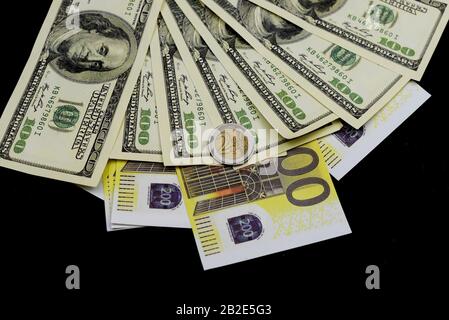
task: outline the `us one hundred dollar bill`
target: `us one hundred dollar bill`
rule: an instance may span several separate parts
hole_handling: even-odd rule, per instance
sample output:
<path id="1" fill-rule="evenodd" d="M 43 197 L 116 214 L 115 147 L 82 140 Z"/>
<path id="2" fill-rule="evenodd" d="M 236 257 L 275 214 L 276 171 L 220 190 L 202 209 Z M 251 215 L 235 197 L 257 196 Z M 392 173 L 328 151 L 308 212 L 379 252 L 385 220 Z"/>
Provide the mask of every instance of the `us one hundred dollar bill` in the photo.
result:
<path id="1" fill-rule="evenodd" d="M 203 0 L 202 2 L 223 19 L 228 26 L 240 34 L 248 43 L 276 65 L 287 75 L 301 83 L 302 87 L 315 97 L 326 107 L 352 126 L 358 128 L 366 122 L 389 101 L 393 98 L 408 81 L 406 77 L 370 61 L 342 47 L 312 34 L 298 27 L 275 14 L 245 0 Z M 187 3 L 196 2 L 200 0 L 181 1 L 187 9 Z"/>
<path id="2" fill-rule="evenodd" d="M 155 84 L 156 101 L 159 107 L 159 120 L 160 134 L 162 138 L 163 163 L 168 166 L 181 165 L 212 164 L 216 163 L 209 152 L 207 139 L 202 139 L 203 133 L 222 124 L 220 116 L 212 118 L 209 114 L 214 108 L 212 102 L 206 107 L 189 74 L 170 33 L 162 17 L 160 17 L 151 44 L 151 52 L 153 60 L 153 72 L 162 76 L 162 80 Z"/>
<path id="3" fill-rule="evenodd" d="M 134 86 L 143 63 L 158 12 L 162 4 L 161 0 L 145 0 L 135 1 L 132 6 L 128 0 L 97 0 L 54 0 L 25 68 L 0 121 L 0 165 L 27 173 L 90 186 L 98 185 L 117 136 Z"/>
<path id="4" fill-rule="evenodd" d="M 154 75 L 152 71 L 152 63 L 149 49 L 146 58 L 138 80 L 131 97 L 125 116 L 124 123 L 119 136 L 112 151 L 111 158 L 124 160 L 162 162 L 162 150 L 159 132 L 159 126 L 155 95 L 154 90 Z"/>
<path id="5" fill-rule="evenodd" d="M 207 164 L 212 165 L 219 165 L 210 155 L 209 142 L 210 134 L 214 132 L 215 128 L 224 123 L 236 123 L 236 119 L 229 109 L 225 109 L 228 115 L 219 117 L 221 105 L 214 102 L 207 86 L 196 86 L 202 81 L 198 73 L 196 82 L 192 80 L 192 73 L 187 65 L 183 56 L 179 52 L 179 48 L 176 44 L 164 19 L 160 18 L 151 46 L 153 61 L 153 69 L 155 73 L 163 75 L 163 81 L 156 83 L 156 98 L 159 108 L 161 136 L 168 137 L 162 143 L 163 156 L 164 164 L 170 166 L 181 166 Z M 281 148 L 263 148 L 248 161 L 251 162 L 277 156 L 281 153 L 298 145 L 303 144 L 336 131 L 342 126 L 338 121 L 292 141 L 286 141 Z M 265 141 L 273 141 L 279 138 L 274 130 L 268 130 L 270 135 Z M 203 97 L 208 97 L 210 102 L 205 105 Z M 189 59 L 193 59 L 184 43 Z M 203 94 L 200 95 L 198 88 L 203 88 Z M 196 68 L 193 61 L 190 65 Z"/>
<path id="6" fill-rule="evenodd" d="M 383 141 L 424 103 L 431 96 L 424 89 L 414 82 L 409 82 L 398 94 L 395 98 L 391 101 L 365 125 L 359 129 L 355 129 L 345 124 L 342 129 L 335 133 L 319 140 L 319 144 L 330 172 L 332 176 L 340 180 Z"/>
<path id="7" fill-rule="evenodd" d="M 162 9 L 162 13 L 169 27 L 182 36 L 173 37 L 179 48 L 183 43 L 188 45 L 190 54 L 184 53 L 194 58 L 184 57 L 187 65 L 192 61 L 194 72 L 198 74 L 199 85 L 207 86 L 209 91 L 214 97 L 216 104 L 224 105 L 226 110 L 231 109 L 226 116 L 235 118 L 232 122 L 238 122 L 254 132 L 259 129 L 269 129 L 275 127 L 282 136 L 290 138 L 298 137 L 310 132 L 336 119 L 336 116 L 286 76 L 275 66 L 253 49 L 241 38 L 237 34 L 228 32 L 227 39 L 220 39 L 221 49 L 217 47 L 217 42 L 212 33 L 205 30 L 208 26 L 202 24 L 202 32 L 197 30 L 176 4 L 174 0 L 169 0 Z M 235 70 L 232 76 L 224 66 L 226 64 Z M 248 90 L 242 90 L 239 85 L 244 85 L 249 82 L 250 86 Z M 225 51 L 233 50 L 232 54 L 227 55 Z M 209 48 L 211 43 L 216 48 Z M 260 143 L 260 148 L 267 147 Z M 211 20 L 215 17 L 210 14 Z M 218 56 L 214 53 L 218 51 Z M 218 18 L 214 20 L 219 22 Z"/>
<path id="8" fill-rule="evenodd" d="M 300 0 L 249 0 L 312 32 L 331 41 L 342 45 L 352 51 L 415 80 L 420 80 L 430 60 L 447 23 L 449 17 L 448 0 L 322 0 L 318 1 Z"/>
<path id="9" fill-rule="evenodd" d="M 335 190 L 326 165 L 317 142 L 313 142 L 302 147 L 289 151 L 287 156 L 237 170 L 227 167 L 219 167 L 199 166 L 178 168 L 178 174 L 191 225 L 204 269 L 209 269 L 231 264 L 298 247 L 351 233 L 351 231 Z"/>
<path id="10" fill-rule="evenodd" d="M 185 17 L 174 1 L 168 0 L 169 6 L 164 6 L 161 11 L 164 20 L 177 46 L 190 75 L 195 75 L 195 84 L 197 88 L 201 86 L 211 95 L 217 110 L 221 111 L 222 121 L 240 124 L 252 134 L 256 142 L 256 149 L 258 153 L 258 160 L 262 160 L 264 153 L 272 157 L 277 157 L 281 153 L 298 146 L 303 143 L 303 139 L 299 138 L 288 140 L 281 137 L 267 121 L 252 102 L 240 88 L 232 78 L 215 55 L 211 52 L 199 33 Z M 312 113 L 322 111 L 310 125 L 311 129 L 304 125 L 303 135 L 313 130 L 317 121 L 326 124 L 335 118 L 329 111 L 320 105 L 316 105 L 317 110 L 304 109 Z M 280 93 L 284 87 L 279 80 Z M 275 83 L 277 79 L 271 78 L 271 83 Z M 291 98 L 290 103 L 297 102 Z M 307 107 L 314 108 L 313 104 Z M 326 126 L 326 130 L 331 129 Z M 298 92 L 297 96 L 301 96 Z"/>

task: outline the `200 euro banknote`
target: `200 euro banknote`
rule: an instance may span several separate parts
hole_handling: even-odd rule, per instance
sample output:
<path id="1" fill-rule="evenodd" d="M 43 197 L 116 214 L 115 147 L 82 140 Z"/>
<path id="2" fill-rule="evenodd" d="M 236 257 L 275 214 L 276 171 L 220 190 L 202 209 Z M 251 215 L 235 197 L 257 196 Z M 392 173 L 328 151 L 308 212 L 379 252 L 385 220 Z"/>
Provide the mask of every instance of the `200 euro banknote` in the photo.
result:
<path id="1" fill-rule="evenodd" d="M 178 173 L 187 209 L 204 269 L 208 269 L 222 266 L 278 252 L 347 234 L 351 232 L 317 142 L 313 142 L 304 146 L 289 151 L 287 156 L 237 170 L 229 167 L 220 167 L 200 166 L 179 168 Z"/>

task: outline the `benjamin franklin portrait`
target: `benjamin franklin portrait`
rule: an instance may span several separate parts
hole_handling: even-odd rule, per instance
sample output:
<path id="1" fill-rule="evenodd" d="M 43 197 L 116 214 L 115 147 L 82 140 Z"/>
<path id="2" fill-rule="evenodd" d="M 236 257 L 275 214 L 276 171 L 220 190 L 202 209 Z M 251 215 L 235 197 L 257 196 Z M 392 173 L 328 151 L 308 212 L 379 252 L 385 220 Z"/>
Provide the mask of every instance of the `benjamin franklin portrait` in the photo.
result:
<path id="1" fill-rule="evenodd" d="M 347 0 L 269 0 L 274 3 L 280 7 L 293 14 L 300 17 L 322 17 L 332 13 L 339 9 Z"/>
<path id="2" fill-rule="evenodd" d="M 72 15 L 55 25 L 48 38 L 46 46 L 48 59 L 55 70 L 64 77 L 77 82 L 98 83 L 115 79 L 130 68 L 134 61 L 137 51 L 137 43 L 132 29 L 124 20 L 111 14 L 94 12 L 84 12 L 78 15 Z"/>
<path id="3" fill-rule="evenodd" d="M 183 21 L 182 30 L 184 38 L 184 39 L 189 47 L 193 48 L 199 53 L 201 57 L 206 58 L 207 56 L 211 57 L 211 53 L 210 53 L 207 45 L 204 41 L 199 33 L 193 26 L 190 21 L 186 18 L 184 18 Z"/>
<path id="4" fill-rule="evenodd" d="M 158 23 L 159 37 L 160 41 L 161 49 L 163 52 L 163 54 L 169 54 L 175 56 L 175 55 L 179 57 L 179 53 L 173 38 L 172 37 L 164 20 L 160 19 L 159 19 Z"/>
<path id="5" fill-rule="evenodd" d="M 209 8 L 204 8 L 204 15 L 203 19 L 209 30 L 215 38 L 226 42 L 232 46 L 236 48 L 245 48 L 250 47 L 247 42 L 243 39 L 230 27 L 220 18 L 213 12 Z"/>
<path id="6" fill-rule="evenodd" d="M 287 43 L 295 42 L 307 37 L 309 33 L 297 26 L 287 21 L 281 17 L 273 13 L 246 0 L 240 0 L 238 4 L 238 10 L 241 21 L 250 32 L 259 39 L 265 39 L 272 43 L 282 44 Z"/>

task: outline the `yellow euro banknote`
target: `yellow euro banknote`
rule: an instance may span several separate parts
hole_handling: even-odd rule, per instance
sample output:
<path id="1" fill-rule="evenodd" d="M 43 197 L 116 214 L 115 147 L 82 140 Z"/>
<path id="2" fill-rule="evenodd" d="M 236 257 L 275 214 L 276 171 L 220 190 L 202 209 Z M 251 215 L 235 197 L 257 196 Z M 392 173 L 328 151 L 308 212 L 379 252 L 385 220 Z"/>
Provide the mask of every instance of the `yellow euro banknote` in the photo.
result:
<path id="1" fill-rule="evenodd" d="M 107 164 L 102 176 L 102 182 L 101 184 L 103 188 L 104 198 L 105 215 L 106 229 L 108 232 L 128 229 L 133 227 L 128 226 L 124 226 L 116 224 L 113 224 L 111 220 L 114 191 L 115 182 L 117 165 L 118 161 L 110 160 Z"/>
<path id="2" fill-rule="evenodd" d="M 113 225 L 146 226 L 151 226 L 181 228 L 190 228 L 178 179 L 175 168 L 171 167 L 166 167 L 162 164 L 153 162 L 123 161 L 117 161 L 115 171 L 115 176 L 112 201 L 111 206 L 111 220 Z"/>
<path id="3" fill-rule="evenodd" d="M 289 151 L 287 156 L 237 170 L 229 167 L 207 166 L 177 168 L 185 202 L 204 269 L 210 269 L 294 248 L 347 234 L 351 231 L 340 203 L 318 144 L 314 142 Z"/>

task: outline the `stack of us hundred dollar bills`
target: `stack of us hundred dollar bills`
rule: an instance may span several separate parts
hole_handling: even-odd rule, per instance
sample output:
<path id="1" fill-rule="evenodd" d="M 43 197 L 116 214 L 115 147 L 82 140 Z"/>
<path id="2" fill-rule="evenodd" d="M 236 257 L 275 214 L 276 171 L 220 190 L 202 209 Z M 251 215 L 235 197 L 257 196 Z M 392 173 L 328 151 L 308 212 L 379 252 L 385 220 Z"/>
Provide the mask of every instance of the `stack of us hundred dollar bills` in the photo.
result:
<path id="1" fill-rule="evenodd" d="M 430 95 L 416 83 L 422 76 L 447 23 L 449 13 L 448 0 L 78 0 L 54 0 L 25 68 L 0 121 L 0 165 L 26 173 L 78 184 L 104 199 L 108 231 L 148 226 L 192 228 L 204 268 L 210 269 L 351 233 L 330 175 L 339 180 L 428 99 Z"/>

